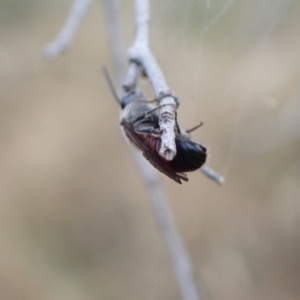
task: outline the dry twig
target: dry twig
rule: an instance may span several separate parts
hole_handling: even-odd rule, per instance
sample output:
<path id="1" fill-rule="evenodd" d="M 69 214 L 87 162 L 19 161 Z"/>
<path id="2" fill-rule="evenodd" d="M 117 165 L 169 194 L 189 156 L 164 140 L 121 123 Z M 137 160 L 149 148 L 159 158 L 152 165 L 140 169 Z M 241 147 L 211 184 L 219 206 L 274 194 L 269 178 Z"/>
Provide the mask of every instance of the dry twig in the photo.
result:
<path id="1" fill-rule="evenodd" d="M 69 15 L 66 20 L 64 25 L 53 42 L 45 46 L 44 51 L 44 56 L 47 60 L 51 60 L 55 59 L 70 48 L 71 44 L 84 16 L 85 16 L 87 12 L 91 2 L 91 0 L 75 0 L 70 11 Z"/>
<path id="2" fill-rule="evenodd" d="M 128 54 L 130 62 L 126 78 L 123 84 L 123 89 L 128 90 L 135 88 L 140 68 L 145 72 L 151 82 L 156 95 L 159 101 L 160 111 L 159 123 L 160 128 L 163 132 L 160 154 L 168 160 L 172 160 L 176 154 L 175 135 L 174 129 L 175 123 L 175 111 L 178 105 L 178 100 L 170 90 L 164 78 L 163 74 L 149 48 L 149 41 L 148 26 L 150 11 L 149 0 L 135 0 L 136 12 L 136 34 L 133 46 L 129 49 Z M 193 274 L 192 267 L 189 256 L 181 237 L 174 223 L 172 214 L 168 206 L 168 202 L 159 183 L 158 173 L 140 154 L 134 151 L 134 158 L 142 175 L 147 185 L 149 195 L 165 241 L 170 254 L 181 293 L 184 300 L 200 300 L 200 295 Z M 89 7 L 91 0 L 75 0 L 70 13 L 62 29 L 55 40 L 45 48 L 44 54 L 46 58 L 51 59 L 56 58 L 69 48 L 80 24 Z M 111 38 L 113 59 L 117 74 L 122 74 L 124 68 L 124 64 L 120 58 L 122 51 L 122 47 L 120 29 L 118 25 L 117 6 L 115 0 L 106 0 L 106 7 L 108 15 L 110 36 Z M 205 165 L 201 170 L 207 177 L 212 179 L 218 183 L 223 183 L 222 177 Z M 118 81 L 120 86 L 120 75 Z"/>
<path id="3" fill-rule="evenodd" d="M 178 105 L 178 100 L 170 90 L 165 80 L 164 76 L 149 47 L 149 33 L 148 24 L 150 16 L 150 6 L 148 0 L 135 0 L 135 40 L 133 45 L 128 52 L 129 60 L 133 63 L 140 65 L 143 69 L 143 71 L 148 77 L 151 82 L 153 89 L 161 107 L 159 111 L 159 125 L 162 132 L 161 139 L 161 146 L 159 152 L 161 156 L 168 160 L 172 160 L 176 154 L 175 133 L 174 129 L 175 125 L 175 111 Z"/>

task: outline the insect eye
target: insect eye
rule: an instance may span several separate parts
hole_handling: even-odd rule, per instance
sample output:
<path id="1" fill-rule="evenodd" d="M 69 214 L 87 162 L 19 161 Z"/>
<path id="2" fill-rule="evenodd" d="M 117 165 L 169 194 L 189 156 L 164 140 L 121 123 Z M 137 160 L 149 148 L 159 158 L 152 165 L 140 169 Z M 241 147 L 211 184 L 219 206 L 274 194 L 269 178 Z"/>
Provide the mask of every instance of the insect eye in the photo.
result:
<path id="1" fill-rule="evenodd" d="M 124 109 L 127 105 L 135 100 L 134 94 L 136 93 L 133 91 L 130 92 L 124 95 L 124 97 L 122 99 L 121 104 L 121 108 Z"/>
<path id="2" fill-rule="evenodd" d="M 123 109 L 129 104 L 133 102 L 135 102 L 141 99 L 143 99 L 143 96 L 141 92 L 135 90 L 127 93 L 122 99 L 121 104 L 121 108 Z"/>
<path id="3" fill-rule="evenodd" d="M 189 168 L 197 169 L 199 168 L 205 163 L 206 159 L 206 148 L 201 145 L 198 143 L 192 141 L 188 138 L 184 137 L 178 137 L 176 141 L 177 146 L 177 150 L 180 154 L 185 163 L 189 165 L 191 167 Z"/>

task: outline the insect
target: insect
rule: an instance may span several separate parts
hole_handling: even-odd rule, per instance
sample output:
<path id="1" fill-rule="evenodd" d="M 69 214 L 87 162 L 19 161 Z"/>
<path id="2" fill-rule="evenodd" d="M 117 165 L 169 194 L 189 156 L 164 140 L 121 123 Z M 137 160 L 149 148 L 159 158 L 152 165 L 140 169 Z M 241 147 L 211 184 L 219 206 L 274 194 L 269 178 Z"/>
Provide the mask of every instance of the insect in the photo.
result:
<path id="1" fill-rule="evenodd" d="M 145 158 L 157 169 L 181 185 L 181 180 L 188 181 L 188 176 L 184 173 L 199 169 L 206 161 L 207 154 L 206 148 L 199 143 L 192 141 L 189 133 L 201 126 L 201 124 L 185 132 L 181 130 L 176 119 L 175 133 L 176 135 L 175 140 L 177 152 L 173 160 L 169 161 L 159 155 L 159 150 L 161 143 L 160 137 L 161 133 L 159 126 L 157 109 L 154 108 L 150 101 L 148 101 L 140 91 L 134 90 L 125 94 L 123 98 L 119 100 L 111 81 L 106 70 L 105 75 L 115 97 L 121 105 L 122 110 L 121 115 L 121 124 L 128 139 L 141 150 Z"/>

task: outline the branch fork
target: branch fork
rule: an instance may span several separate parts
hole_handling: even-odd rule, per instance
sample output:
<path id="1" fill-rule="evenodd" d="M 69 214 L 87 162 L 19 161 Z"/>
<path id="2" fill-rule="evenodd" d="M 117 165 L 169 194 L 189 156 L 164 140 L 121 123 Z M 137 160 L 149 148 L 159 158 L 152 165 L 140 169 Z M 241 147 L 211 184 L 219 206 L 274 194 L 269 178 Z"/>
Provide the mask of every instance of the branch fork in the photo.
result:
<path id="1" fill-rule="evenodd" d="M 128 52 L 128 57 L 130 62 L 126 77 L 123 83 L 124 90 L 128 92 L 136 88 L 138 77 L 141 70 L 145 73 L 151 82 L 158 102 L 159 116 L 159 124 L 160 128 L 157 134 L 161 136 L 161 146 L 159 154 L 168 160 L 172 160 L 176 154 L 175 136 L 176 116 L 176 110 L 179 104 L 178 98 L 171 92 L 157 63 L 148 46 L 148 26 L 150 10 L 149 5 L 149 0 L 135 0 L 136 14 L 136 33 L 135 42 Z M 196 300 L 203 299 L 202 291 L 198 290 L 197 283 L 193 275 L 193 270 L 189 255 L 185 247 L 179 232 L 176 227 L 171 212 L 169 208 L 167 199 L 159 183 L 158 175 L 155 169 L 151 167 L 141 154 L 135 152 L 134 157 L 147 184 L 150 198 L 155 209 L 155 215 L 157 216 L 161 231 L 167 245 L 172 261 L 183 300 Z M 81 22 L 89 7 L 92 0 L 74 0 L 74 3 L 66 22 L 54 41 L 45 48 L 44 54 L 47 59 L 55 59 L 70 47 L 76 32 Z M 109 16 L 109 24 L 111 36 L 111 41 L 113 45 L 112 53 L 114 61 L 118 71 L 123 70 L 123 61 L 121 58 L 121 45 L 118 27 L 118 22 L 116 4 L 115 0 L 106 0 L 105 2 Z M 223 178 L 207 166 L 203 166 L 201 170 L 207 177 L 220 184 L 223 182 Z M 117 82 L 121 82 L 119 74 Z"/>

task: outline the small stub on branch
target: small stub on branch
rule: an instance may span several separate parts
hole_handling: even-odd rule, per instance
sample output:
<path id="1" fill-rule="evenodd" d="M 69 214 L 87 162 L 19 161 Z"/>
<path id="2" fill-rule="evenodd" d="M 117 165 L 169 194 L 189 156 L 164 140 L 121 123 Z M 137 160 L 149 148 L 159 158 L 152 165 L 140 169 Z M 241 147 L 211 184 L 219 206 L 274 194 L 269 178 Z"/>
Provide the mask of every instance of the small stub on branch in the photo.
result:
<path id="1" fill-rule="evenodd" d="M 225 179 L 222 175 L 219 174 L 211 168 L 209 166 L 205 165 L 203 166 L 202 166 L 200 170 L 205 175 L 210 179 L 217 183 L 217 184 L 222 185 L 224 183 Z"/>

